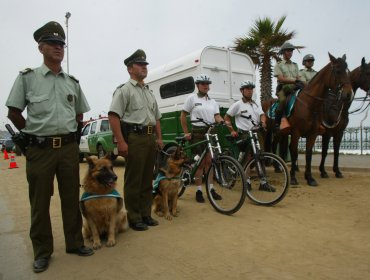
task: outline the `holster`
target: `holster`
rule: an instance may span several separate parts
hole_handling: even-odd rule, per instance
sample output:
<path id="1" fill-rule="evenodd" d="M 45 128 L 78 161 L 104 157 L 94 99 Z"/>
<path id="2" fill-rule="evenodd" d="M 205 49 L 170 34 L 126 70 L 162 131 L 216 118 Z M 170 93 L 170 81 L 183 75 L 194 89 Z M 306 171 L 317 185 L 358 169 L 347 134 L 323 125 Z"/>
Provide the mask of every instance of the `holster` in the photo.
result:
<path id="1" fill-rule="evenodd" d="M 22 132 L 21 132 L 14 134 L 12 137 L 13 142 L 18 146 L 23 154 L 26 155 L 26 153 L 29 143 L 29 136 Z"/>
<path id="2" fill-rule="evenodd" d="M 76 141 L 78 145 L 80 144 L 82 131 L 83 127 L 83 122 L 78 122 L 76 134 Z"/>
<path id="3" fill-rule="evenodd" d="M 127 123 L 126 123 L 122 121 L 120 122 L 122 135 L 126 143 L 128 143 L 129 128 Z"/>

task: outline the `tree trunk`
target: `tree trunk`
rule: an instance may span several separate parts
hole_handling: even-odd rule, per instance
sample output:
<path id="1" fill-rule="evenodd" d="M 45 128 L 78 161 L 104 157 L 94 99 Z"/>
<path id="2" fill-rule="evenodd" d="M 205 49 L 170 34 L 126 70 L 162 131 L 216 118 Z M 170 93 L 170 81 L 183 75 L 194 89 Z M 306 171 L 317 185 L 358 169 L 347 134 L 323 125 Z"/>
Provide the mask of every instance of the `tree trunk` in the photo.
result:
<path id="1" fill-rule="evenodd" d="M 261 99 L 261 103 L 266 100 L 268 100 L 272 98 L 272 76 L 273 70 L 272 72 L 271 58 L 266 56 L 262 58 L 264 59 L 263 60 L 259 69 L 260 73 L 260 77 L 261 93 L 260 97 Z"/>

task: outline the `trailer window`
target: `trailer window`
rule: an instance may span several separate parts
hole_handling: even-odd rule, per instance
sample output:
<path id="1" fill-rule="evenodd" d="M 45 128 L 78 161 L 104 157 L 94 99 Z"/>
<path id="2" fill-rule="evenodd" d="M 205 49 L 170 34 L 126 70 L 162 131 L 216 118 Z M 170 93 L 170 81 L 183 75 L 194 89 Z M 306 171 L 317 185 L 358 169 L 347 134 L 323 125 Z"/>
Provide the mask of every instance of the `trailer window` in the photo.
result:
<path id="1" fill-rule="evenodd" d="M 188 77 L 183 79 L 168 83 L 160 86 L 160 95 L 162 99 L 164 99 L 177 96 L 186 94 L 191 93 L 193 92 L 195 88 L 194 81 L 193 77 Z"/>

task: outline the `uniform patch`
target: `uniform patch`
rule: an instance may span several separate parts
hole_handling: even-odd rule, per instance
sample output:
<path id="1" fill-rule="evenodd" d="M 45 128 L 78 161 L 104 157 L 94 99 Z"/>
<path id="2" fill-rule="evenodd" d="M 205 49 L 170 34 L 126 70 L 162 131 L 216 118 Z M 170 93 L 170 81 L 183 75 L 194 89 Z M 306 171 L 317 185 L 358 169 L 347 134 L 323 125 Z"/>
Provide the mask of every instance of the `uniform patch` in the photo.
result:
<path id="1" fill-rule="evenodd" d="M 74 101 L 73 100 L 73 95 L 69 94 L 68 93 L 67 100 L 70 102 Z"/>

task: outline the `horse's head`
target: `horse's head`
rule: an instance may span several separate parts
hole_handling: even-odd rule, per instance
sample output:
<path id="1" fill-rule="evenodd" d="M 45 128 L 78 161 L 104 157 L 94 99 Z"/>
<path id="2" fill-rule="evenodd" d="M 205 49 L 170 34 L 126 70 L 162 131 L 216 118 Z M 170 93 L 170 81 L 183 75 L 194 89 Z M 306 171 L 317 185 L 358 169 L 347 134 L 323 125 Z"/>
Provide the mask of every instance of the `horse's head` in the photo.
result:
<path id="1" fill-rule="evenodd" d="M 329 52 L 329 57 L 331 62 L 332 74 L 330 78 L 329 87 L 329 94 L 334 94 L 337 98 L 343 102 L 351 102 L 353 98 L 353 93 L 351 84 L 350 79 L 350 74 L 347 66 L 346 59 L 346 55 L 343 55 L 342 58 L 334 58 Z"/>
<path id="2" fill-rule="evenodd" d="M 358 86 L 363 90 L 367 92 L 367 96 L 368 94 L 370 97 L 370 61 L 368 64 L 365 62 L 365 58 L 363 57 L 361 61 L 360 71 L 359 80 Z"/>

